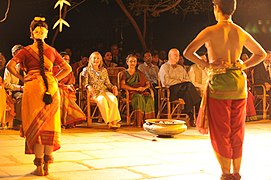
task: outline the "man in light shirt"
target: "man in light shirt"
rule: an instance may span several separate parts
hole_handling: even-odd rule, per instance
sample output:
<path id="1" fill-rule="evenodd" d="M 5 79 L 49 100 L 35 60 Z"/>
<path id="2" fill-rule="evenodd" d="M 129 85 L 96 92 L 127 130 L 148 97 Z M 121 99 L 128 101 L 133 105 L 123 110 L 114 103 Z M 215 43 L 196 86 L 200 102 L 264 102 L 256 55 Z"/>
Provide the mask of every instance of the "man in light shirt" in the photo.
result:
<path id="1" fill-rule="evenodd" d="M 16 122 L 14 122 L 14 128 L 18 128 L 16 126 L 17 122 L 19 124 L 22 122 L 18 122 L 16 121 L 21 121 L 21 104 L 23 89 L 24 89 L 23 82 L 19 81 L 19 79 L 10 73 L 6 67 L 4 74 L 4 84 L 6 89 L 11 91 L 13 99 L 15 99 L 15 107 L 16 117 L 15 115 Z M 14 46 L 13 47 L 11 50 L 12 56 L 13 56 L 20 51 L 19 50 L 23 48 L 23 46 L 19 44 L 18 44 Z M 21 69 L 21 65 L 17 63 L 16 68 L 17 72 L 22 73 L 24 72 Z"/>
<path id="2" fill-rule="evenodd" d="M 152 55 L 150 51 L 145 51 L 143 55 L 143 57 L 144 63 L 139 65 L 137 69 L 144 73 L 145 77 L 146 77 L 147 81 L 149 81 L 154 92 L 155 104 L 155 113 L 157 113 L 158 107 L 158 93 L 156 88 L 155 88 L 158 84 L 158 77 L 159 67 L 156 65 L 152 64 Z"/>
<path id="3" fill-rule="evenodd" d="M 189 114 L 188 115 L 190 119 L 190 126 L 195 127 L 194 110 L 194 106 L 196 106 L 196 110 L 198 108 L 201 101 L 200 95 L 199 94 L 194 85 L 192 84 L 186 71 L 181 65 L 177 64 L 179 60 L 180 54 L 178 49 L 174 48 L 171 48 L 168 54 L 168 61 L 162 65 L 159 71 L 159 76 L 163 87 L 168 86 L 169 86 L 170 90 L 170 101 L 172 101 L 176 100 L 180 98 L 184 99 L 185 103 L 183 113 Z"/>
<path id="4" fill-rule="evenodd" d="M 150 51 L 145 51 L 143 57 L 144 63 L 139 65 L 138 68 L 140 71 L 144 73 L 147 79 L 150 83 L 154 83 L 157 84 L 157 80 L 159 69 L 157 65 L 152 64 L 152 55 Z"/>

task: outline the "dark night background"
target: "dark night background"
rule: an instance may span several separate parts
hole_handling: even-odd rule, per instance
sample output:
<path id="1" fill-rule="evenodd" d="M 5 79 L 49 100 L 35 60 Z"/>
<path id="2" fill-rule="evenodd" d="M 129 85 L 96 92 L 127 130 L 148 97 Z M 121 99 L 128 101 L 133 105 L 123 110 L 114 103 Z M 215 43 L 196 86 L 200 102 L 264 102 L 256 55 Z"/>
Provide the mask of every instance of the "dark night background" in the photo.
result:
<path id="1" fill-rule="evenodd" d="M 120 34 L 123 33 L 123 51 L 125 52 L 133 50 L 142 51 L 141 45 L 133 28 L 117 4 L 112 0 L 109 1 L 109 5 L 98 0 L 88 0 L 76 8 L 68 12 L 65 20 L 70 24 L 70 28 L 64 26 L 62 32 L 58 35 L 54 46 L 59 52 L 67 48 L 71 48 L 77 61 L 79 54 L 87 56 L 94 50 L 100 49 L 104 50 L 109 48 L 111 44 L 120 42 Z M 12 0 L 9 13 L 7 18 L 4 22 L 0 23 L 0 50 L 5 55 L 7 60 L 11 58 L 10 50 L 12 46 L 19 43 L 25 46 L 33 42 L 29 37 L 29 25 L 34 16 L 39 15 L 44 15 L 49 26 L 49 35 L 46 41 L 50 45 L 55 31 L 51 29 L 58 18 L 59 7 L 53 8 L 57 0 Z M 188 14 L 183 21 L 182 13 L 175 15 L 168 13 L 163 13 L 158 17 L 153 19 L 148 25 L 148 34 L 147 43 L 151 49 L 155 49 L 159 50 L 163 49 L 167 50 L 173 47 L 177 47 L 182 51 L 186 46 L 201 30 L 207 26 L 215 23 L 213 12 L 211 11 L 198 14 Z M 265 49 L 271 48 L 271 45 L 269 41 L 271 32 L 270 20 L 270 2 L 266 0 L 257 0 L 257 8 L 247 6 L 237 7 L 237 11 L 233 17 L 235 22 L 244 28 L 250 25 L 256 25 L 259 30 L 257 34 L 254 26 L 255 33 L 250 33 L 262 44 Z M 7 4 L 7 0 L 0 0 L 0 19 L 3 19 Z M 262 25 L 266 25 L 267 32 L 261 32 Z M 143 17 L 138 17 L 136 22 L 141 22 Z M 259 20 L 262 20 L 262 24 L 258 24 Z"/>

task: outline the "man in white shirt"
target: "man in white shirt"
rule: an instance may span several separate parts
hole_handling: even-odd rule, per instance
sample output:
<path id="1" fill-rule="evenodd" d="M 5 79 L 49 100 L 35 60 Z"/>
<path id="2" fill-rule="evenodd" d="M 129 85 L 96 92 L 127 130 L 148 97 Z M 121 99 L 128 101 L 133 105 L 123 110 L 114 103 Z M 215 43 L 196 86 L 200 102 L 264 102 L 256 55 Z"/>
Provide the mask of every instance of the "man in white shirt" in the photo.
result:
<path id="1" fill-rule="evenodd" d="M 152 62 L 152 55 L 150 51 L 145 51 L 143 57 L 144 63 L 139 65 L 138 68 L 139 70 L 145 74 L 146 78 L 150 83 L 154 83 L 157 84 L 157 80 L 159 69 L 160 68 L 156 65 L 153 65 Z"/>
<path id="2" fill-rule="evenodd" d="M 16 100 L 15 105 L 15 110 L 16 114 L 15 118 L 17 121 L 21 121 L 21 104 L 23 89 L 24 89 L 23 82 L 19 81 L 19 79 L 10 73 L 7 68 L 5 68 L 4 77 L 4 84 L 6 89 L 12 91 L 12 97 Z M 15 56 L 19 51 L 19 50 L 23 48 L 23 46 L 19 44 L 14 46 L 13 47 L 11 50 L 12 56 Z M 17 72 L 22 73 L 23 73 L 21 69 L 20 64 L 17 64 L 16 67 Z M 16 122 L 15 121 L 14 126 L 18 123 L 20 124 L 20 122 Z M 17 127 L 13 127 L 15 128 Z"/>
<path id="3" fill-rule="evenodd" d="M 159 71 L 159 76 L 163 87 L 168 86 L 170 86 L 170 101 L 172 101 L 176 100 L 180 98 L 184 99 L 185 103 L 184 109 L 183 112 L 187 114 L 189 114 L 188 115 L 190 119 L 190 126 L 195 127 L 194 116 L 194 108 L 192 107 L 196 106 L 196 109 L 199 108 L 199 103 L 200 105 L 201 100 L 200 96 L 194 85 L 192 84 L 186 71 L 182 66 L 177 64 L 178 63 L 180 54 L 178 49 L 174 48 L 171 48 L 168 54 L 168 61 L 162 65 Z"/>

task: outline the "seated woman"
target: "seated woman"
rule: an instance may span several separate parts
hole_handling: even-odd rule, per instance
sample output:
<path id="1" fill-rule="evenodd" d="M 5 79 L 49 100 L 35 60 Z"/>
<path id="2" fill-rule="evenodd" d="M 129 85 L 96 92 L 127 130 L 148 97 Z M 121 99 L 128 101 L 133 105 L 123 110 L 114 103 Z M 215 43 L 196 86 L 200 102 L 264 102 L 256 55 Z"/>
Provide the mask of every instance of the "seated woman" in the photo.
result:
<path id="1" fill-rule="evenodd" d="M 138 121 L 134 123 L 137 124 L 138 127 L 142 127 L 144 118 L 145 119 L 151 119 L 155 117 L 154 106 L 154 101 L 147 89 L 150 88 L 150 84 L 146 79 L 145 74 L 140 71 L 136 68 L 137 62 L 137 58 L 136 56 L 131 54 L 127 56 L 126 61 L 128 68 L 127 70 L 121 72 L 120 77 L 120 81 L 121 87 L 122 89 L 126 89 L 130 92 L 130 96 L 131 98 L 133 110 L 135 111 L 135 119 Z"/>
<path id="2" fill-rule="evenodd" d="M 4 84 L 0 75 L 0 121 L 1 127 L 0 127 L 1 129 L 6 127 L 6 123 L 5 119 L 6 113 L 6 93 L 4 88 Z"/>
<path id="3" fill-rule="evenodd" d="M 0 77 L 0 129 L 14 128 L 13 127 L 13 120 L 16 114 L 14 108 L 14 101 L 12 97 L 5 91 L 5 88 L 3 80 L 1 76 Z"/>
<path id="4" fill-rule="evenodd" d="M 75 127 L 76 124 L 79 124 L 86 120 L 86 117 L 84 113 L 81 109 L 76 103 L 76 96 L 75 92 L 76 92 L 74 87 L 73 84 L 75 84 L 75 78 L 73 72 L 70 72 L 67 76 L 58 82 L 58 85 L 61 99 L 60 103 L 60 107 L 61 119 L 62 127 L 67 128 L 71 128 Z M 67 63 L 71 62 L 70 61 L 70 56 L 65 52 L 61 52 L 60 54 Z M 54 75 L 55 75 L 62 70 L 58 67 L 60 66 L 55 66 L 54 65 L 53 70 Z"/>
<path id="5" fill-rule="evenodd" d="M 99 109 L 101 113 L 103 119 L 110 129 L 111 128 L 117 128 L 121 127 L 119 122 L 121 119 L 120 114 L 118 108 L 118 101 L 116 97 L 118 95 L 118 91 L 117 87 L 112 85 L 109 79 L 107 71 L 103 66 L 103 60 L 101 54 L 96 51 L 91 54 L 89 58 L 89 62 L 87 68 L 87 74 L 84 79 L 84 83 L 92 98 L 92 99 L 96 101 Z"/>

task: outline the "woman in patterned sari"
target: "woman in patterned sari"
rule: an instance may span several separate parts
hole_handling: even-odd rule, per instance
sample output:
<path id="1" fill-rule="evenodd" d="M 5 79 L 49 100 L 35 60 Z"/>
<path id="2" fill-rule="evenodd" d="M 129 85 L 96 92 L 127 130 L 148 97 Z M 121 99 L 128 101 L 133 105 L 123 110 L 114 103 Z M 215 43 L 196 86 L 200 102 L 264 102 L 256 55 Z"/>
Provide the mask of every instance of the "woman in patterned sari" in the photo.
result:
<path id="1" fill-rule="evenodd" d="M 67 128 L 71 128 L 75 127 L 76 124 L 79 124 L 86 120 L 86 117 L 84 113 L 81 109 L 76 103 L 76 95 L 75 93 L 76 91 L 73 85 L 74 83 L 75 85 L 75 78 L 73 72 L 70 72 L 66 77 L 59 81 L 58 85 L 61 98 L 60 105 L 61 113 L 60 111 L 62 127 Z M 71 62 L 70 61 L 70 56 L 65 52 L 61 52 L 60 54 L 67 63 Z M 56 74 L 62 69 L 58 66 L 54 66 L 53 69 L 53 74 Z"/>
<path id="2" fill-rule="evenodd" d="M 35 17 L 30 26 L 30 31 L 31 37 L 34 41 L 34 43 L 25 47 L 11 59 L 7 65 L 8 70 L 22 81 L 24 81 L 24 91 L 22 99 L 22 122 L 24 134 L 26 140 L 25 153 L 28 154 L 35 154 L 34 164 L 38 167 L 32 174 L 40 176 L 47 175 L 49 174 L 49 164 L 53 161 L 52 152 L 58 150 L 60 147 L 61 124 L 60 119 L 60 97 L 57 82 L 65 77 L 71 72 L 71 68 L 67 62 L 65 62 L 55 49 L 44 42 L 44 40 L 47 36 L 48 32 L 48 26 L 45 22 L 45 17 Z M 15 67 L 17 63 L 21 63 L 22 67 L 26 72 L 26 76 L 24 78 L 16 71 Z M 52 72 L 53 64 L 58 64 L 63 70 L 54 76 Z"/>
<path id="3" fill-rule="evenodd" d="M 132 106 L 134 111 L 135 111 L 135 119 L 138 121 L 134 123 L 139 127 L 142 127 L 144 118 L 145 119 L 151 119 L 155 117 L 154 106 L 154 101 L 147 89 L 150 88 L 150 84 L 146 79 L 145 74 L 140 71 L 136 68 L 137 62 L 137 57 L 134 55 L 128 55 L 127 59 L 126 57 L 126 62 L 128 66 L 127 70 L 121 72 L 120 77 L 121 88 L 123 89 L 127 89 L 129 91 L 132 102 Z"/>

